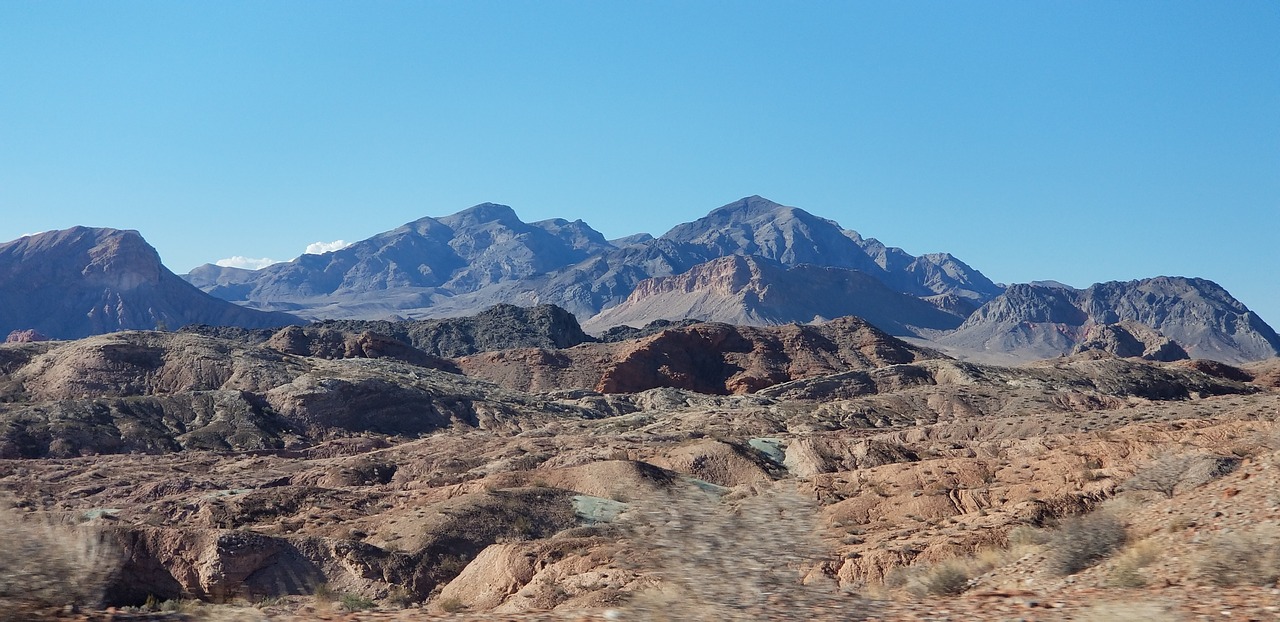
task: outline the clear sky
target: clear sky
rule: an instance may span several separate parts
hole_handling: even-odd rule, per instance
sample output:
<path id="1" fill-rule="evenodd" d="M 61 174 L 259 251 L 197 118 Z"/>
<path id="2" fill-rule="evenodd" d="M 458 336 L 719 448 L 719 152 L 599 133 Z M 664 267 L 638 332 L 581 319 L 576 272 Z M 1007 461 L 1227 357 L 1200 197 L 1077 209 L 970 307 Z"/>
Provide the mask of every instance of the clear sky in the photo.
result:
<path id="1" fill-rule="evenodd" d="M 316 242 L 356 241 L 423 216 L 442 216 L 487 200 L 511 205 L 523 219 L 581 218 L 611 238 L 643 231 L 657 234 L 741 197 L 756 194 L 815 213 L 915 254 L 947 250 L 1001 283 L 1053 278 L 1074 285 L 1160 275 L 1198 276 L 1216 280 L 1273 324 L 1280 325 L 1280 7 L 1274 0 L 1218 2 L 936 2 L 502 1 L 41 2 L 12 0 L 0 6 L 0 239 L 79 224 L 139 229 L 175 272 L 233 256 L 288 260 Z"/>

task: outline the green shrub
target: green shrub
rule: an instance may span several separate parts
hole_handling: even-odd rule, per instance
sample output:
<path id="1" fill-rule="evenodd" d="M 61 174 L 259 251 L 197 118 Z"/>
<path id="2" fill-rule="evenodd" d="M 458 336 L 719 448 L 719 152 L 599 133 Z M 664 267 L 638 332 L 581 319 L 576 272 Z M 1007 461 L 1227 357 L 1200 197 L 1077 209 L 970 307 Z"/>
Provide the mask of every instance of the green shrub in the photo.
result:
<path id="1" fill-rule="evenodd" d="M 343 594 L 339 600 L 342 609 L 351 612 L 362 611 L 372 609 L 376 607 L 376 603 L 371 599 L 355 594 Z"/>

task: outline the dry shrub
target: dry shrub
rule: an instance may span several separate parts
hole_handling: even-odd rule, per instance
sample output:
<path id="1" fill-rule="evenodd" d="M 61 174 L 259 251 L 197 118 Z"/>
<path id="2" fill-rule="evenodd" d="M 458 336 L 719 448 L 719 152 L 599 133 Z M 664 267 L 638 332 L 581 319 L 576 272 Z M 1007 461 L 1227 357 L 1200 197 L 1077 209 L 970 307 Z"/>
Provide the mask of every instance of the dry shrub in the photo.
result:
<path id="1" fill-rule="evenodd" d="M 1127 535 L 1124 523 L 1111 513 L 1101 511 L 1063 520 L 1051 534 L 1048 544 L 1050 570 L 1061 575 L 1075 574 L 1103 560 L 1125 543 Z"/>
<path id="2" fill-rule="evenodd" d="M 1140 571 L 1159 558 L 1160 554 L 1160 545 L 1150 540 L 1144 540 L 1126 548 L 1117 558 L 1106 583 L 1111 587 L 1128 588 L 1144 587 L 1147 583 L 1147 579 Z"/>
<path id="3" fill-rule="evenodd" d="M 1121 486 L 1125 490 L 1144 490 L 1158 492 L 1171 499 L 1179 488 L 1194 488 L 1229 474 L 1239 466 L 1241 460 L 1234 456 L 1223 456 L 1200 453 L 1171 454 L 1162 457 L 1138 471 Z"/>
<path id="4" fill-rule="evenodd" d="M 1280 539 L 1274 528 L 1256 527 L 1246 531 L 1220 535 L 1206 542 L 1201 555 L 1195 562 L 1196 571 L 1201 578 L 1219 586 L 1252 585 L 1266 586 L 1275 584 L 1280 578 Z"/>
<path id="5" fill-rule="evenodd" d="M 57 524 L 51 520 L 26 520 L 6 502 L 0 503 L 0 602 L 39 607 L 71 605 L 98 606 L 108 583 L 121 566 L 118 550 L 103 533 L 88 527 Z"/>
<path id="6" fill-rule="evenodd" d="M 895 569 L 885 580 L 885 587 L 904 589 L 915 597 L 959 595 L 969 588 L 973 580 L 997 567 L 1005 565 L 1020 555 L 1021 546 L 1018 550 L 998 548 L 984 549 L 972 555 L 954 558 L 931 564 L 923 564 Z"/>
<path id="7" fill-rule="evenodd" d="M 828 554 L 817 535 L 817 509 L 813 501 L 800 496 L 789 483 L 779 483 L 723 495 L 678 485 L 666 493 L 635 501 L 625 516 L 631 530 L 631 555 L 635 569 L 654 577 L 658 584 L 633 596 L 622 610 L 622 620 L 680 620 L 857 619 L 858 603 L 852 596 L 841 593 L 833 580 L 814 569 Z"/>
<path id="8" fill-rule="evenodd" d="M 972 576 L 971 569 L 961 560 L 956 559 L 942 562 L 931 566 L 918 573 L 913 573 L 908 579 L 906 585 L 908 592 L 918 597 L 931 596 L 942 596 L 957 595 L 965 591 Z"/>

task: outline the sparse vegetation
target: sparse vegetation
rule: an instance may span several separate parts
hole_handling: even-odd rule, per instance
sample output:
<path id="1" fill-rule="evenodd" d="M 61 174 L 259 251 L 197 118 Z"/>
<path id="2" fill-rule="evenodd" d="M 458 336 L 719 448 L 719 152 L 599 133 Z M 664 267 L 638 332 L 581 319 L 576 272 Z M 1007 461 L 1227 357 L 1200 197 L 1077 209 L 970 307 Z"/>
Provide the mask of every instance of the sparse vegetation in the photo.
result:
<path id="1" fill-rule="evenodd" d="M 1138 471 L 1122 485 L 1124 490 L 1144 490 L 1158 492 L 1171 499 L 1179 487 L 1193 487 L 1202 485 L 1228 474 L 1235 470 L 1240 463 L 1240 458 L 1233 456 L 1222 456 L 1200 453 L 1183 453 L 1164 456 Z"/>
<path id="2" fill-rule="evenodd" d="M 813 503 L 792 490 L 783 490 L 790 483 L 780 483 L 744 493 L 732 493 L 723 497 L 691 487 L 676 486 L 668 493 L 636 502 L 627 516 L 632 526 L 631 544 L 638 568 L 656 577 L 656 585 L 634 596 L 626 605 L 627 619 L 660 620 L 755 620 L 763 610 L 779 616 L 794 615 L 812 619 L 827 611 L 850 620 L 849 597 L 841 593 L 833 581 L 815 569 L 826 552 L 817 536 Z"/>
<path id="3" fill-rule="evenodd" d="M 343 610 L 351 612 L 362 611 L 372 609 L 377 606 L 376 602 L 369 598 L 354 594 L 343 594 L 339 599 L 340 605 Z"/>
<path id="4" fill-rule="evenodd" d="M 1048 543 L 1050 568 L 1058 575 L 1071 575 L 1090 567 L 1110 555 L 1126 542 L 1127 535 L 1124 523 L 1111 512 L 1099 511 L 1064 520 L 1050 535 Z"/>
<path id="5" fill-rule="evenodd" d="M 1205 580 L 1220 586 L 1253 585 L 1265 586 L 1275 584 L 1280 578 L 1280 537 L 1270 528 L 1259 526 L 1247 531 L 1219 535 L 1205 543 L 1202 555 L 1195 563 L 1197 573 Z"/>
<path id="6" fill-rule="evenodd" d="M 936 564 L 912 577 L 907 584 L 907 590 L 917 597 L 957 595 L 965 591 L 972 576 L 968 567 L 962 560 L 954 559 Z"/>
<path id="7" fill-rule="evenodd" d="M 7 500 L 0 502 L 0 572 L 0 603 L 8 602 L 38 606 L 98 605 L 108 582 L 119 568 L 120 560 L 115 546 L 99 531 L 88 527 L 57 524 L 48 518 L 25 519 L 16 511 L 9 508 Z"/>
<path id="8" fill-rule="evenodd" d="M 463 611 L 468 607 L 460 600 L 456 598 L 447 598 L 440 601 L 438 604 L 441 610 L 447 613 L 459 613 Z"/>
<path id="9" fill-rule="evenodd" d="M 1147 578 L 1142 574 L 1142 570 L 1159 558 L 1159 546 L 1150 540 L 1143 540 L 1128 547 L 1118 556 L 1108 578 L 1107 583 L 1110 587 L 1129 588 L 1137 588 L 1147 585 Z"/>

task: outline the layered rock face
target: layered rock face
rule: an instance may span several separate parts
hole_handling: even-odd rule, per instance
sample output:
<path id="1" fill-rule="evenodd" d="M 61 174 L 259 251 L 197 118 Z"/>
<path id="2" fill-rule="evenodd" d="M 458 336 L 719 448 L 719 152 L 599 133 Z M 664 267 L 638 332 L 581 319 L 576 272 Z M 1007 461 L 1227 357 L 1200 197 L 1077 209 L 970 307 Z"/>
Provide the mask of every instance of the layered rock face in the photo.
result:
<path id="1" fill-rule="evenodd" d="M 897 292 L 864 272 L 851 269 L 803 265 L 789 268 L 777 262 L 755 256 L 731 255 L 701 264 L 680 275 L 649 279 L 639 282 L 629 297 L 621 304 L 606 310 L 583 324 L 588 331 L 598 331 L 618 325 L 641 326 L 655 319 L 688 319 L 744 325 L 770 326 L 791 323 L 808 323 L 848 316 L 857 316 L 892 334 L 911 335 L 916 328 L 943 330 L 957 327 L 964 317 L 944 311 L 922 299 Z"/>
<path id="2" fill-rule="evenodd" d="M 1123 322 L 1115 324 L 1092 325 L 1086 330 L 1083 340 L 1074 347 L 1075 353 L 1099 350 L 1121 357 L 1136 357 L 1148 360 L 1168 362 L 1190 358 L 1186 351 L 1178 344 L 1156 331 L 1136 322 Z"/>
<path id="3" fill-rule="evenodd" d="M 1141 325 L 1137 332 L 1151 331 L 1178 344 L 1191 356 L 1231 363 L 1265 359 L 1280 355 L 1280 335 L 1215 282 L 1181 277 L 1157 277 L 1149 279 L 1096 284 L 1083 290 L 1032 285 L 1014 285 L 976 311 L 955 331 L 938 339 L 941 345 L 971 352 L 1003 353 L 1024 361 L 1067 354 L 1088 337 L 1090 327 L 1129 322 L 1128 326 Z"/>
<path id="4" fill-rule="evenodd" d="M 528 422 L 565 409 L 446 372 L 452 364 L 385 337 L 367 333 L 347 337 L 334 333 L 310 333 L 296 326 L 276 334 L 264 348 L 193 334 L 146 332 L 120 332 L 77 341 L 10 344 L 0 350 L 0 458 L 67 457 L 95 453 L 178 451 L 182 449 L 267 450 L 312 443 L 330 436 L 362 432 L 410 436 L 428 433 L 457 423 L 484 429 L 514 424 L 513 415 L 523 412 Z"/>
<path id="5" fill-rule="evenodd" d="M 203 293 L 164 268 L 156 252 L 136 231 L 78 227 L 28 236 L 0 246 L 0 318 L 0 335 L 20 330 L 59 339 L 70 339 L 125 329 L 153 329 L 159 326 L 174 328 L 194 323 L 250 327 L 270 327 L 300 323 L 297 318 L 281 313 L 266 313 L 243 308 Z"/>

